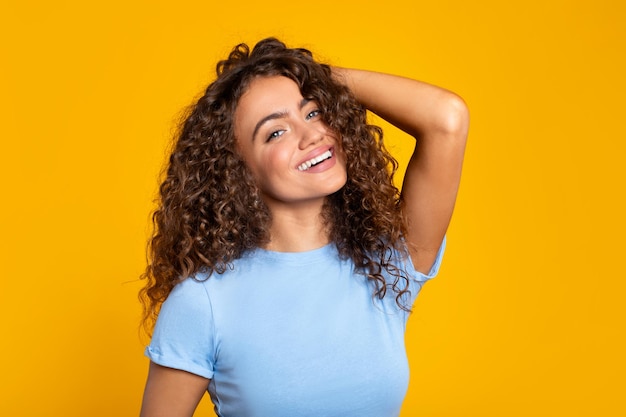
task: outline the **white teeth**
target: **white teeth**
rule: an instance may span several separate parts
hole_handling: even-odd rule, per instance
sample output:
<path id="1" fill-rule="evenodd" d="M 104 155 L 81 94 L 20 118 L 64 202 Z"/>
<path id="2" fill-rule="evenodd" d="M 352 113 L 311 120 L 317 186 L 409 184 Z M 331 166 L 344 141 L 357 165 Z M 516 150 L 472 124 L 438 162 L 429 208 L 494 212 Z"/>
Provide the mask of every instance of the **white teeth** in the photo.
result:
<path id="1" fill-rule="evenodd" d="M 298 170 L 302 171 L 306 171 L 307 170 L 312 166 L 317 164 L 331 157 L 332 155 L 331 151 L 329 150 L 328 150 L 322 154 L 303 163 L 298 167 Z"/>

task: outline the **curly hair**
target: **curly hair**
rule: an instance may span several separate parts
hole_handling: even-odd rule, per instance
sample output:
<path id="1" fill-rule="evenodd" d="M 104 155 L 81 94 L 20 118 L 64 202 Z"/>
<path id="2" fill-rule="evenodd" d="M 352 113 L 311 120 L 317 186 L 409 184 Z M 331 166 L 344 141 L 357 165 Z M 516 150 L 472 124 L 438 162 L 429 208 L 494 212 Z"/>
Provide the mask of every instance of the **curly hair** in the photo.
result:
<path id="1" fill-rule="evenodd" d="M 261 76 L 285 76 L 297 83 L 303 96 L 315 100 L 320 107 L 324 122 L 340 136 L 341 146 L 346 155 L 347 182 L 342 189 L 327 197 L 322 214 L 329 231 L 329 238 L 336 246 L 341 257 L 352 259 L 356 268 L 375 284 L 374 296 L 383 298 L 389 288 L 395 292 L 397 304 L 406 311 L 410 309 L 402 304 L 402 297 L 408 290 L 409 278 L 392 257 L 392 247 L 405 253 L 401 241 L 406 228 L 400 208 L 400 193 L 392 181 L 398 163 L 384 148 L 381 128 L 367 124 L 367 112 L 346 86 L 334 79 L 329 66 L 315 61 L 310 51 L 300 48 L 288 48 L 274 37 L 258 42 L 252 51 L 243 43 L 236 46 L 226 59 L 217 64 L 217 79 L 208 86 L 203 96 L 190 109 L 179 130 L 160 189 L 159 205 L 153 216 L 154 231 L 149 243 L 149 263 L 142 277 L 147 283 L 139 294 L 144 307 L 143 325 L 150 332 L 162 304 L 176 284 L 200 271 L 221 274 L 246 251 L 269 243 L 269 228 L 272 218 L 251 173 L 237 151 L 233 122 L 237 103 L 254 78 Z M 382 274 L 383 268 L 395 279 L 388 283 Z"/>

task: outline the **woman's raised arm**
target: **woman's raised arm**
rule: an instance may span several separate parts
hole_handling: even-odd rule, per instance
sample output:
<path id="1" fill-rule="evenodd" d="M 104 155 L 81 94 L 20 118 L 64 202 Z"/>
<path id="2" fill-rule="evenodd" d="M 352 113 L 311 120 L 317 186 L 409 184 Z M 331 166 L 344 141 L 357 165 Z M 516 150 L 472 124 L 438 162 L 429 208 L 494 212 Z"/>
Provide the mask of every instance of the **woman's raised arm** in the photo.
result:
<path id="1" fill-rule="evenodd" d="M 422 82 L 389 74 L 334 67 L 333 72 L 338 79 L 349 87 L 359 101 L 371 111 L 415 138 L 416 146 L 408 165 L 402 189 L 403 210 L 407 223 L 407 243 L 415 268 L 426 274 L 432 266 L 450 221 L 456 199 L 469 123 L 469 115 L 467 107 L 462 99 L 450 91 Z"/>

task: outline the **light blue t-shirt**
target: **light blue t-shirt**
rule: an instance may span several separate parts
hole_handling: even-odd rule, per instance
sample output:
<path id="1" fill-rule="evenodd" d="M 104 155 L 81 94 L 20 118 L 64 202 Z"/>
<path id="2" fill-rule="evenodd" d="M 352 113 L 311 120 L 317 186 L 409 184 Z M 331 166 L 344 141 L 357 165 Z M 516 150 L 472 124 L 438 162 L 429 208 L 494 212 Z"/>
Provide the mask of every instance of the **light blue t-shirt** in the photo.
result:
<path id="1" fill-rule="evenodd" d="M 259 249 L 250 252 L 234 262 L 233 268 L 209 278 L 200 274 L 177 285 L 163 305 L 146 355 L 157 364 L 190 372 L 210 379 L 208 390 L 219 417 L 347 417 L 398 417 L 407 388 L 409 374 L 404 342 L 405 326 L 408 314 L 397 306 L 394 292 L 389 290 L 383 300 L 373 297 L 373 287 L 362 274 L 355 273 L 352 261 L 339 259 L 335 245 L 331 244 L 316 250 L 294 253 L 275 252 Z M 429 275 L 416 272 L 409 259 L 401 259 L 395 264 L 405 269 L 411 278 L 411 295 L 405 300 L 411 305 L 424 282 L 437 274 L 445 246 L 445 239 Z"/>

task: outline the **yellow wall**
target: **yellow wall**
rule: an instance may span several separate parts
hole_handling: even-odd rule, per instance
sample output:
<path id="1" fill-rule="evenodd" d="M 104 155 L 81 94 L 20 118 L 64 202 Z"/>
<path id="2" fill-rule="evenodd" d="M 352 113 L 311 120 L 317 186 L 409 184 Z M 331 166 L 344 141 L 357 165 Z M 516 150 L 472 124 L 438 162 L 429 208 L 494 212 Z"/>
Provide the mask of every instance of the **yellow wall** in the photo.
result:
<path id="1" fill-rule="evenodd" d="M 624 167 L 626 134 L 624 121 L 626 13 L 622 1 L 399 1 L 188 1 L 7 1 L 0 8 L 1 151 L 0 264 L 2 277 L 0 293 L 0 416 L 137 416 L 147 365 L 138 331 L 139 306 L 136 300 L 157 176 L 175 118 L 212 77 L 214 65 L 234 44 L 276 34 L 292 45 L 307 45 L 331 63 L 395 72 L 440 84 L 460 93 L 471 107 L 472 125 L 461 193 L 449 235 L 449 248 L 441 275 L 423 291 L 407 334 L 413 378 L 402 416 L 616 416 L 625 414 L 624 271 Z M 389 130 L 388 138 L 405 160 L 409 138 Z"/>

